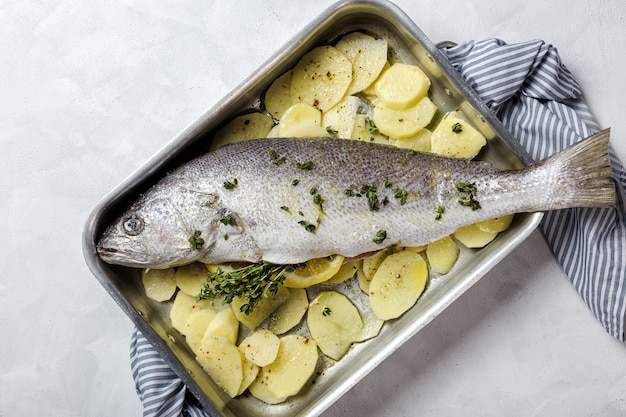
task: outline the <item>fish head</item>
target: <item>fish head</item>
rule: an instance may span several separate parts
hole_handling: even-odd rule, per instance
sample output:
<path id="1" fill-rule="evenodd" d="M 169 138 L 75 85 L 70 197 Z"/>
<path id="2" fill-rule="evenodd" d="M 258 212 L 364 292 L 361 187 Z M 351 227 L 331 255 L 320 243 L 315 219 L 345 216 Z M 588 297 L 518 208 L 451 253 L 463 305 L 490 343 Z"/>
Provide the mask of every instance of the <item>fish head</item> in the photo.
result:
<path id="1" fill-rule="evenodd" d="M 162 269 L 189 263 L 202 258 L 214 241 L 214 222 L 210 219 L 215 213 L 204 206 L 204 210 L 196 210 L 189 201 L 181 198 L 174 199 L 161 196 L 155 197 L 148 196 L 139 200 L 106 228 L 97 245 L 97 251 L 102 260 L 108 263 L 130 267 Z M 201 211 L 203 219 L 198 218 Z"/>

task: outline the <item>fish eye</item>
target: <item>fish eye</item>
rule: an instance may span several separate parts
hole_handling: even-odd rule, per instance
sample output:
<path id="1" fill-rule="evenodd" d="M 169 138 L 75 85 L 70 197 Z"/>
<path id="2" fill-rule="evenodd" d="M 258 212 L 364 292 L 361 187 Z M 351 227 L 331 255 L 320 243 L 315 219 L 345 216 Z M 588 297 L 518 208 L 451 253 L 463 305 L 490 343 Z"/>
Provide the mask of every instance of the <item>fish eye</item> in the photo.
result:
<path id="1" fill-rule="evenodd" d="M 122 223 L 123 228 L 126 234 L 130 236 L 135 236 L 139 234 L 143 231 L 144 227 L 144 223 L 141 217 L 135 213 L 133 213 L 124 217 Z"/>

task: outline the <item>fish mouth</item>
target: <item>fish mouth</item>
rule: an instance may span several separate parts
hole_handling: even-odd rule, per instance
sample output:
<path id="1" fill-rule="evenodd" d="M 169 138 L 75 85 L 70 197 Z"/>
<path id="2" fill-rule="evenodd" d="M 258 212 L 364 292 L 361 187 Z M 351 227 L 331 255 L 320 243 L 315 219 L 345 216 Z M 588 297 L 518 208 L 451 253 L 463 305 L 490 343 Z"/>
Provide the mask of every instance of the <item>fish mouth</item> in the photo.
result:
<path id="1" fill-rule="evenodd" d="M 130 267 L 142 268 L 147 264 L 147 260 L 142 257 L 140 252 L 135 252 L 122 249 L 114 246 L 108 245 L 104 242 L 101 242 L 97 245 L 96 250 L 100 258 L 106 263 Z"/>

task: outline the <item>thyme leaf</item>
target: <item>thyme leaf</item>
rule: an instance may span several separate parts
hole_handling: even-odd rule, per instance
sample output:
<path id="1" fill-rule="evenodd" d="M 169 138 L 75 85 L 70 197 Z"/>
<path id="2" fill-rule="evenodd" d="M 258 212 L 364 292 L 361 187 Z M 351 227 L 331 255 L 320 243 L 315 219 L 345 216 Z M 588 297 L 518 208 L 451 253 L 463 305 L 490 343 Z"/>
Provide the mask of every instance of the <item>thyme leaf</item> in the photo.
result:
<path id="1" fill-rule="evenodd" d="M 376 234 L 375 238 L 373 240 L 375 243 L 380 244 L 387 238 L 387 235 L 386 230 L 379 230 Z"/>
<path id="2" fill-rule="evenodd" d="M 197 297 L 198 300 L 224 297 L 223 304 L 230 304 L 236 296 L 248 302 L 240 306 L 240 311 L 248 316 L 256 306 L 259 301 L 270 296 L 278 291 L 278 286 L 284 283 L 285 278 L 284 273 L 289 270 L 294 270 L 299 265 L 278 265 L 265 262 L 251 264 L 227 273 L 219 267 L 215 273 L 209 272 L 202 289 Z"/>
<path id="3" fill-rule="evenodd" d="M 232 190 L 238 186 L 238 181 L 235 177 L 232 182 L 227 180 L 223 183 L 224 188 L 225 188 L 228 190 Z"/>
<path id="4" fill-rule="evenodd" d="M 201 231 L 199 230 L 195 230 L 194 234 L 188 239 L 193 250 L 200 250 L 204 244 L 204 239 L 201 238 Z"/>

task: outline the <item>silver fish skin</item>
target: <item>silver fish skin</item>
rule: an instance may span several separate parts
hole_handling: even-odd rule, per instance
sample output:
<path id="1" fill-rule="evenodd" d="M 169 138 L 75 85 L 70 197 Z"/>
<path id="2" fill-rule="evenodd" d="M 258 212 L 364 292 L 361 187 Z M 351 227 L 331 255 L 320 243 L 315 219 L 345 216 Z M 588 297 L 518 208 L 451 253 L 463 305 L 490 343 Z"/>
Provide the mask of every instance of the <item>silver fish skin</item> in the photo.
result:
<path id="1" fill-rule="evenodd" d="M 105 230 L 96 248 L 104 262 L 132 267 L 164 268 L 195 262 L 216 263 L 240 261 L 292 264 L 335 254 L 352 257 L 393 246 L 421 246 L 451 234 L 459 228 L 479 221 L 515 213 L 544 211 L 575 207 L 602 207 L 615 205 L 615 193 L 608 152 L 609 130 L 605 130 L 523 170 L 501 171 L 486 163 L 413 152 L 385 145 L 333 138 L 259 139 L 230 144 L 196 158 L 174 170 L 154 185 Z M 194 234 L 204 241 L 193 248 L 190 239 Z M 458 190 L 461 183 L 472 185 L 464 190 Z"/>

